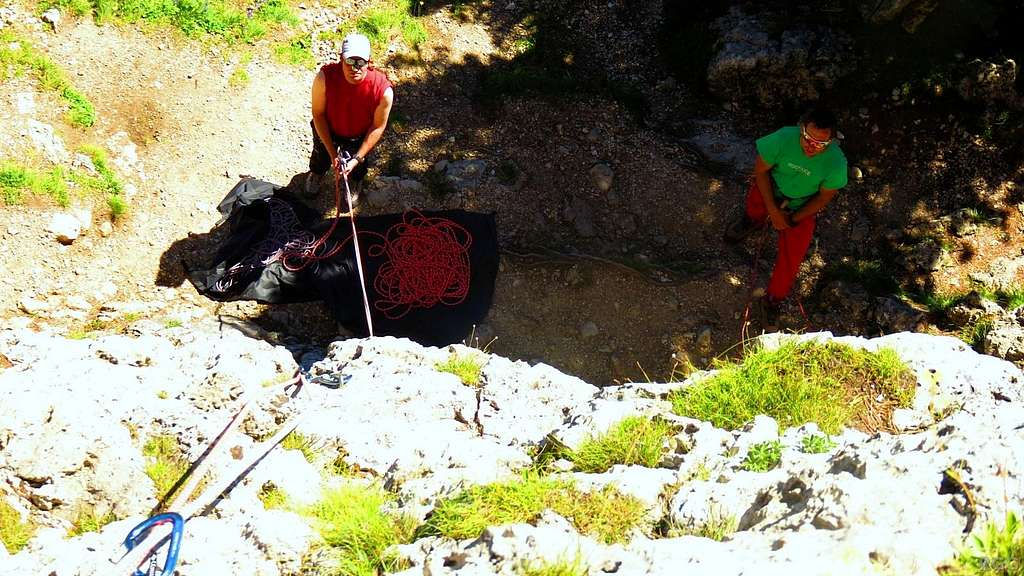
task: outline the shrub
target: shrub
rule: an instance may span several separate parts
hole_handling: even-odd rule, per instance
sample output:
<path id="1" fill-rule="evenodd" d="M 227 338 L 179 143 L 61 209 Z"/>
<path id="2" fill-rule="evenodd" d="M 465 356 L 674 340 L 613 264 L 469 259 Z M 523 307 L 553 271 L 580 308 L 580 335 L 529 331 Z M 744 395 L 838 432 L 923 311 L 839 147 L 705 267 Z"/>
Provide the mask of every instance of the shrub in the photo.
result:
<path id="1" fill-rule="evenodd" d="M 392 545 L 408 541 L 412 533 L 412 524 L 406 519 L 396 519 L 380 511 L 388 500 L 386 493 L 378 487 L 346 484 L 326 492 L 321 500 L 305 512 L 313 518 L 324 541 L 338 553 L 339 564 L 337 574 L 348 576 L 369 576 L 384 572 L 395 572 L 402 568 L 398 559 L 389 549 Z"/>
<path id="2" fill-rule="evenodd" d="M 730 430 L 738 428 L 759 414 L 766 414 L 776 419 L 781 427 L 797 426 L 815 421 L 826 434 L 835 434 L 846 424 L 865 431 L 891 430 L 891 412 L 896 407 L 908 407 L 912 402 L 916 381 L 913 374 L 890 348 L 869 352 L 834 342 L 819 343 L 812 341 L 798 342 L 791 339 L 775 349 L 760 348 L 747 354 L 739 363 L 719 362 L 715 365 L 719 372 L 669 396 L 675 413 L 711 422 L 716 426 Z"/>
<path id="3" fill-rule="evenodd" d="M 569 457 L 581 472 L 605 472 L 617 463 L 629 465 L 638 464 L 648 467 L 656 467 L 661 459 L 664 441 L 671 431 L 669 424 L 663 421 L 636 416 L 631 416 L 621 421 L 605 433 L 585 440 L 578 448 L 570 453 Z"/>
<path id="4" fill-rule="evenodd" d="M 439 503 L 421 530 L 421 535 L 441 535 L 456 539 L 477 537 L 488 526 L 535 521 L 543 510 L 550 508 L 572 522 L 581 533 L 592 535 L 607 543 L 627 541 L 630 530 L 642 522 L 645 512 L 643 504 L 634 497 L 623 495 L 611 487 L 595 492 L 586 493 L 576 490 L 571 482 L 547 478 L 528 472 L 522 478 L 512 481 L 472 487 Z"/>

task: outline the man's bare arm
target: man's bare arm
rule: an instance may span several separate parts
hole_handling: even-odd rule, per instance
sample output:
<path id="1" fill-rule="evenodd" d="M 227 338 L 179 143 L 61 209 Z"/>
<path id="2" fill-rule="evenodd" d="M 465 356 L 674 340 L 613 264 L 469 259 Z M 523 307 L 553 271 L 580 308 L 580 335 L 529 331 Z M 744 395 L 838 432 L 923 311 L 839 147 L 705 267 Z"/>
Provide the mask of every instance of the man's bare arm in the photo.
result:
<path id="1" fill-rule="evenodd" d="M 322 71 L 317 74 L 313 83 L 311 100 L 312 118 L 315 130 L 321 141 L 325 146 L 330 157 L 331 163 L 333 166 L 337 158 L 337 151 L 331 135 L 327 113 L 326 82 Z"/>
<path id="2" fill-rule="evenodd" d="M 376 146 L 383 134 L 388 122 L 390 113 L 393 103 L 393 89 L 389 87 L 384 93 L 374 113 L 373 122 L 370 129 L 363 140 L 358 151 L 358 155 L 365 158 L 369 153 Z"/>
<path id="3" fill-rule="evenodd" d="M 770 174 L 772 166 L 767 164 L 758 153 L 755 160 L 754 177 L 757 186 L 760 192 L 768 214 L 773 226 L 777 230 L 783 230 L 790 227 L 786 217 L 775 203 Z"/>

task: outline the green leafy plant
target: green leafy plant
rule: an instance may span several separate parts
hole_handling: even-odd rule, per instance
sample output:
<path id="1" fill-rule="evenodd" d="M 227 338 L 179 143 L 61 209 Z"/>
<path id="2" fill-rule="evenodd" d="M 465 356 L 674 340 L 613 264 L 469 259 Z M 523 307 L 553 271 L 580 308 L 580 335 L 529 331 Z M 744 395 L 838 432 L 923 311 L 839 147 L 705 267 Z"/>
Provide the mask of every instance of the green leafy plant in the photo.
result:
<path id="1" fill-rule="evenodd" d="M 476 355 L 470 354 L 458 354 L 452 353 L 446 361 L 435 364 L 435 369 L 439 371 L 454 374 L 466 385 L 476 387 L 480 386 L 480 380 L 483 363 Z"/>
<path id="2" fill-rule="evenodd" d="M 37 527 L 30 521 L 23 521 L 20 515 L 4 498 L 0 496 L 0 541 L 6 548 L 9 553 L 15 554 L 25 547 L 34 535 Z"/>
<path id="3" fill-rule="evenodd" d="M 916 382 L 914 375 L 890 348 L 872 352 L 854 348 L 838 343 L 788 340 L 776 349 L 759 348 L 747 354 L 739 363 L 720 361 L 715 363 L 716 373 L 670 395 L 674 412 L 680 415 L 712 422 L 716 426 L 730 430 L 739 428 L 759 414 L 771 415 L 782 427 L 797 426 L 814 421 L 826 434 L 836 434 L 845 424 L 870 432 L 886 428 L 887 411 L 897 407 L 907 407 L 912 403 Z"/>
<path id="4" fill-rule="evenodd" d="M 661 459 L 664 441 L 671 431 L 670 425 L 664 421 L 635 416 L 631 416 L 621 421 L 603 434 L 586 439 L 577 449 L 570 452 L 568 456 L 579 470 L 585 472 L 604 472 L 616 464 L 632 465 L 637 464 L 648 467 L 656 467 Z"/>
<path id="5" fill-rule="evenodd" d="M 742 463 L 742 468 L 749 471 L 756 472 L 766 472 L 776 467 L 781 460 L 782 447 L 782 443 L 776 440 L 752 445 L 749 450 L 747 455 Z"/>
<path id="6" fill-rule="evenodd" d="M 1016 575 L 1024 573 L 1024 535 L 1020 531 L 1021 522 L 1013 512 L 1007 512 L 1004 526 L 1000 528 L 993 523 L 988 523 L 981 533 L 973 536 L 973 545 L 958 556 L 953 566 L 945 574 L 956 576 L 993 576 Z"/>
<path id="7" fill-rule="evenodd" d="M 606 543 L 625 542 L 632 529 L 642 523 L 645 515 L 644 504 L 632 496 L 623 495 L 611 486 L 595 492 L 579 492 L 570 481 L 546 478 L 533 473 L 526 473 L 520 479 L 504 482 L 472 487 L 439 503 L 420 532 L 419 536 L 442 535 L 457 539 L 476 537 L 488 526 L 535 521 L 543 510 L 549 508 L 566 518 L 582 533 L 591 535 Z"/>
<path id="8" fill-rule="evenodd" d="M 805 436 L 801 439 L 801 448 L 803 452 L 813 454 L 825 453 L 830 451 L 835 448 L 836 444 L 828 435 L 819 435 L 813 434 Z"/>
<path id="9" fill-rule="evenodd" d="M 395 518 L 381 511 L 390 498 L 380 487 L 351 484 L 345 484 L 325 492 L 321 500 L 304 512 L 312 518 L 323 539 L 337 554 L 338 565 L 336 574 L 347 576 L 371 576 L 383 572 L 389 573 L 401 570 L 403 566 L 396 555 L 388 549 L 393 545 L 410 541 L 413 530 L 413 523 L 408 518 Z"/>

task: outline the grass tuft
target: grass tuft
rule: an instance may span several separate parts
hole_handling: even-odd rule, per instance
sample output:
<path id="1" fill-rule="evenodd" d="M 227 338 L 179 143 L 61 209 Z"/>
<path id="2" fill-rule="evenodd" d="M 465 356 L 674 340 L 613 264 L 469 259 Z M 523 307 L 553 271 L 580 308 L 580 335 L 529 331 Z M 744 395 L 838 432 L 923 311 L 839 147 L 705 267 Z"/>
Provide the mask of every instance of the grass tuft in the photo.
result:
<path id="1" fill-rule="evenodd" d="M 117 519 L 112 510 L 102 515 L 97 514 L 95 508 L 88 506 L 79 509 L 68 533 L 68 537 L 74 537 L 91 532 L 97 532 L 103 527 Z"/>
<path id="2" fill-rule="evenodd" d="M 287 43 L 282 43 L 276 44 L 273 48 L 273 54 L 274 60 L 280 63 L 298 66 L 307 69 L 313 69 L 316 63 L 312 51 L 312 42 L 311 35 L 307 33 L 292 37 Z"/>
<path id="3" fill-rule="evenodd" d="M 0 496 L 0 541 L 10 554 L 16 554 L 26 546 L 33 536 L 37 528 L 31 521 L 22 521 L 20 514 Z"/>
<path id="4" fill-rule="evenodd" d="M 467 386 L 478 387 L 481 385 L 480 378 L 483 364 L 481 360 L 474 355 L 469 354 L 461 355 L 452 353 L 446 361 L 435 364 L 435 369 L 439 371 L 454 374 Z"/>
<path id="5" fill-rule="evenodd" d="M 550 562 L 543 562 L 525 563 L 516 569 L 517 576 L 586 576 L 588 571 L 581 557 L 578 555 L 571 560 L 561 559 Z"/>
<path id="6" fill-rule="evenodd" d="M 356 23 L 356 30 L 367 36 L 371 43 L 374 52 L 381 53 L 386 52 L 388 45 L 396 38 L 401 37 L 404 43 L 415 50 L 428 39 L 428 33 L 421 21 L 411 15 L 412 0 L 396 0 L 388 5 L 372 9 L 360 16 Z"/>
<path id="7" fill-rule="evenodd" d="M 476 538 L 487 527 L 513 523 L 534 522 L 544 510 L 550 508 L 573 523 L 580 532 L 593 536 L 606 543 L 625 542 L 632 529 L 643 521 L 645 513 L 643 504 L 634 497 L 623 495 L 610 486 L 600 491 L 587 493 L 576 490 L 570 481 L 546 478 L 533 473 L 526 473 L 522 478 L 510 481 L 471 487 L 453 497 L 443 500 L 437 505 L 418 536 L 441 535 L 455 539 Z"/>
<path id="8" fill-rule="evenodd" d="M 189 462 L 183 458 L 176 437 L 169 435 L 158 435 L 150 438 L 143 447 L 143 454 L 146 460 L 144 471 L 154 483 L 158 495 L 164 501 L 170 500 L 173 496 L 172 491 L 178 482 L 189 469 Z"/>
<path id="9" fill-rule="evenodd" d="M 0 81 L 6 80 L 11 73 L 16 76 L 28 73 L 35 76 L 41 87 L 60 96 L 68 105 L 67 121 L 74 126 L 83 128 L 92 127 L 96 120 L 96 112 L 90 101 L 71 84 L 65 73 L 43 54 L 39 52 L 28 42 L 9 32 L 0 31 Z"/>
<path id="10" fill-rule="evenodd" d="M 837 434 L 843 426 L 849 425 L 870 433 L 880 430 L 891 431 L 891 413 L 895 407 L 908 407 L 912 401 L 916 384 L 914 375 L 891 349 L 869 352 L 837 343 L 797 342 L 791 339 L 775 349 L 760 348 L 746 355 L 740 363 L 718 362 L 718 373 L 670 395 L 674 413 L 710 422 L 718 427 L 730 430 L 739 428 L 759 414 L 771 416 L 784 428 L 815 421 L 826 434 Z"/>
<path id="11" fill-rule="evenodd" d="M 98 22 L 133 23 L 143 22 L 176 29 L 188 38 L 215 38 L 230 45 L 241 42 L 252 43 L 266 35 L 270 29 L 282 25 L 297 25 L 300 21 L 292 12 L 285 0 L 268 0 L 257 4 L 259 8 L 243 11 L 238 8 L 238 3 L 228 0 L 47 0 L 40 4 L 41 9 L 58 6 L 78 16 L 91 13 Z"/>
<path id="12" fill-rule="evenodd" d="M 743 469 L 754 472 L 766 472 L 775 468 L 781 460 L 782 445 L 781 442 L 776 440 L 755 444 L 751 446 L 742 464 Z"/>
<path id="13" fill-rule="evenodd" d="M 324 497 L 305 512 L 313 518 L 324 541 L 337 552 L 339 565 L 334 573 L 345 576 L 369 576 L 382 572 L 391 573 L 404 568 L 396 554 L 390 549 L 393 545 L 410 541 L 413 526 L 408 519 L 396 519 L 382 512 L 382 508 L 388 501 L 388 495 L 377 486 L 346 484 L 325 492 Z"/>
<path id="14" fill-rule="evenodd" d="M 307 462 L 312 463 L 316 461 L 319 456 L 319 452 L 316 448 L 314 441 L 301 433 L 296 432 L 292 432 L 284 438 L 281 444 L 282 448 L 290 450 L 297 450 L 302 453 Z"/>
<path id="15" fill-rule="evenodd" d="M 257 495 L 266 510 L 281 509 L 286 509 L 288 502 L 288 498 L 286 493 L 281 489 L 272 483 L 266 482 L 261 488 Z"/>
<path id="16" fill-rule="evenodd" d="M 670 425 L 664 421 L 635 416 L 631 416 L 621 421 L 605 433 L 585 440 L 578 448 L 569 454 L 569 459 L 573 461 L 577 469 L 583 472 L 604 472 L 616 464 L 632 465 L 637 464 L 651 468 L 656 467 L 661 459 L 664 441 L 671 431 Z"/>

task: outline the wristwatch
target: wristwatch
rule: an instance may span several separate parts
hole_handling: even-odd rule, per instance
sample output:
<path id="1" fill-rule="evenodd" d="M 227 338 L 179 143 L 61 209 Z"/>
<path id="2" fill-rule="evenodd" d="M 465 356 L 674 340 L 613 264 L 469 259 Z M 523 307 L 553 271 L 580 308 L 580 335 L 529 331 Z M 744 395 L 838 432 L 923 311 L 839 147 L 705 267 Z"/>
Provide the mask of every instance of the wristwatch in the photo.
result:
<path id="1" fill-rule="evenodd" d="M 357 164 L 362 164 L 364 160 L 364 158 L 363 157 L 359 155 L 356 155 L 352 157 L 357 161 Z"/>

